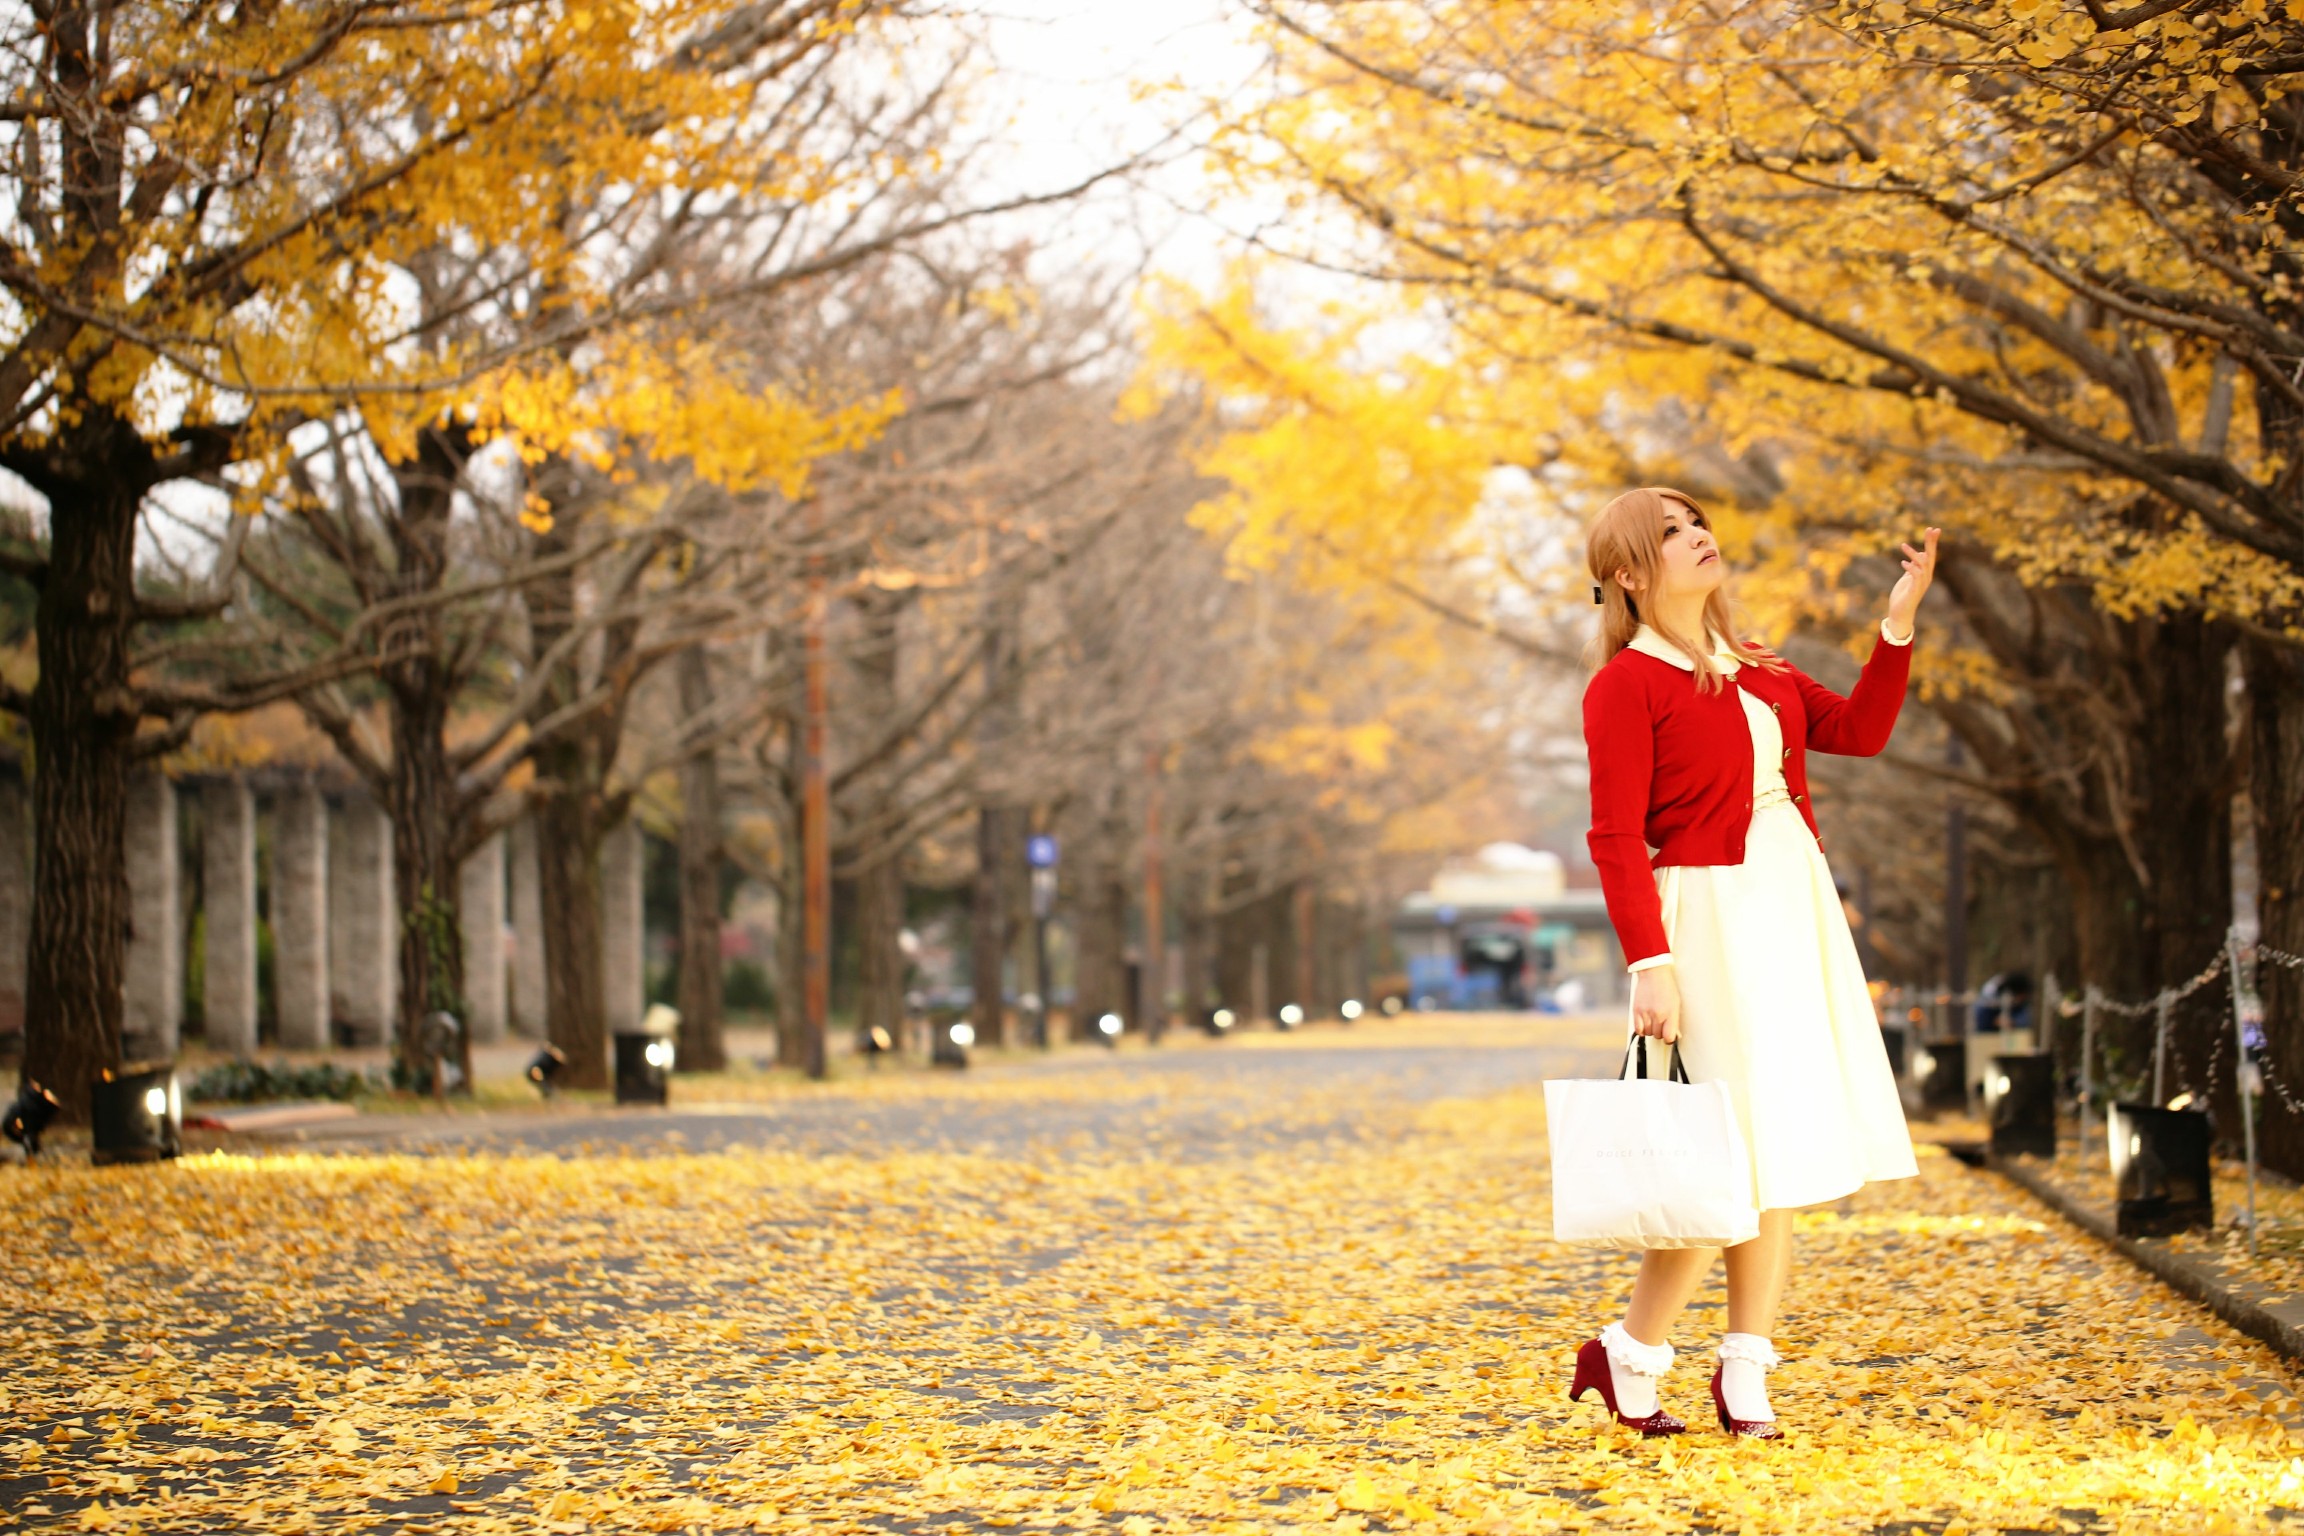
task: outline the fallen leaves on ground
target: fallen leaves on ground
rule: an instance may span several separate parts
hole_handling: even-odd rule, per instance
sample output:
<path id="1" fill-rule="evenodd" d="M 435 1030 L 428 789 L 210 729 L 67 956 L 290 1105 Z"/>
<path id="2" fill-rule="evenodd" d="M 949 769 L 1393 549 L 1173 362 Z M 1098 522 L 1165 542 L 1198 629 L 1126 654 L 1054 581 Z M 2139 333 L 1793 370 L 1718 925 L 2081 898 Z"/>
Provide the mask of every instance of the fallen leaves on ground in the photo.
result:
<path id="1" fill-rule="evenodd" d="M 1355 1137 L 1278 1137 L 1184 1164 L 1107 1143 L 1012 1160 L 956 1153 L 529 1156 L 208 1155 L 157 1168 L 11 1170 L 0 1215 L 11 1342 L 0 1487 L 21 1524 L 100 1530 L 1119 1530 L 1846 1530 L 1917 1520 L 1931 1529 L 2251 1530 L 2304 1495 L 2299 1447 L 2230 1377 L 2282 1367 L 1998 1184 L 1924 1148 L 1922 1176 L 1802 1217 L 1776 1397 L 1793 1438 L 1775 1447 L 1733 1442 L 1709 1426 L 1705 1382 L 1720 1318 L 1716 1288 L 1692 1311 L 1665 1400 L 1697 1427 L 1676 1442 L 1642 1442 L 1563 1400 L 1571 1350 L 1623 1307 L 1632 1261 L 1550 1243 L 1540 1093 L 1518 1091 L 1421 1107 L 1363 1104 Z M 2181 1326 L 2216 1339 L 2206 1365 L 2154 1346 Z M 949 1084 L 1033 1111 L 1028 1073 L 1015 1085 Z M 1303 1115 L 1300 1103 L 1240 1103 L 1243 1121 Z"/>

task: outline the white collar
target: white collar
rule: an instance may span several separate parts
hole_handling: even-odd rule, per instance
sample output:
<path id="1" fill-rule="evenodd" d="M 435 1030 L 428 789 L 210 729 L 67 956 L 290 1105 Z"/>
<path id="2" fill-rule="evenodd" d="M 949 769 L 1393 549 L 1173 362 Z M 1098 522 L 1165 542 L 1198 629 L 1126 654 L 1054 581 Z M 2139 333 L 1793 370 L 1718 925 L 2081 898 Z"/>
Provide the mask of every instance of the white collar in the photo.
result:
<path id="1" fill-rule="evenodd" d="M 1664 637 L 1650 625 L 1643 623 L 1625 647 L 1666 662 L 1692 674 L 1696 668 L 1691 658 Z M 1708 634 L 1713 646 L 1712 660 L 1725 676 L 1735 676 L 1742 663 L 1718 637 Z"/>

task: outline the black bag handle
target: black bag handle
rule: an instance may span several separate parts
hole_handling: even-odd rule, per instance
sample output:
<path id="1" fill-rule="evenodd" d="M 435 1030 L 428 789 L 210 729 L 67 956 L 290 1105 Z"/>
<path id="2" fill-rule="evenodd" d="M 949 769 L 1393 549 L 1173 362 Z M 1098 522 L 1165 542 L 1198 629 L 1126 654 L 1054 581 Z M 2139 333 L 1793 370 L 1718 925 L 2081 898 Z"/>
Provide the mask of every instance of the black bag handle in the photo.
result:
<path id="1" fill-rule="evenodd" d="M 1620 1067 L 1619 1078 L 1623 1077 L 1636 1066 L 1636 1077 L 1641 1080 L 1647 1080 L 1646 1035 L 1635 1035 L 1627 1051 L 1624 1065 Z M 1666 1080 L 1686 1085 L 1690 1083 L 1677 1040 L 1672 1043 Z"/>

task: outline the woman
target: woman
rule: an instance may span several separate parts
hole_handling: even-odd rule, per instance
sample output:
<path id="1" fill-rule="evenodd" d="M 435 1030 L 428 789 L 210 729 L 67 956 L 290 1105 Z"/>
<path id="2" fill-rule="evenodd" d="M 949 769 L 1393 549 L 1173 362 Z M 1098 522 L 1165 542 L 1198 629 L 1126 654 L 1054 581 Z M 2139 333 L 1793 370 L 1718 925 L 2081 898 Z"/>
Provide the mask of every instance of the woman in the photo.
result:
<path id="1" fill-rule="evenodd" d="M 1583 701 L 1591 774 L 1591 849 L 1633 980 L 1633 1029 L 1679 1047 L 1692 1080 L 1726 1082 L 1750 1151 L 1761 1234 L 1726 1251 L 1729 1320 L 1711 1390 L 1722 1428 L 1751 1438 L 1780 1439 L 1766 1391 L 1774 1318 L 1789 1264 L 1792 1210 L 1845 1197 L 1868 1182 L 1917 1174 L 1901 1106 L 1851 935 L 1815 831 L 1805 771 L 1806 750 L 1873 756 L 1886 746 L 1904 695 L 1917 607 L 1931 583 L 1939 530 L 1927 529 L 1921 551 L 1907 546 L 1879 639 L 1852 694 L 1844 699 L 1736 633 L 1723 590 L 1726 569 L 1704 511 L 1684 492 L 1646 487 L 1614 498 L 1590 526 L 1586 558 L 1603 611 L 1597 670 Z M 1712 1249 L 1657 1250 L 1645 1253 L 1626 1317 L 1580 1348 L 1571 1398 L 1596 1388 L 1619 1420 L 1650 1435 L 1680 1433 L 1686 1425 L 1660 1409 L 1656 1386 L 1675 1356 L 1668 1335 L 1711 1263 Z"/>

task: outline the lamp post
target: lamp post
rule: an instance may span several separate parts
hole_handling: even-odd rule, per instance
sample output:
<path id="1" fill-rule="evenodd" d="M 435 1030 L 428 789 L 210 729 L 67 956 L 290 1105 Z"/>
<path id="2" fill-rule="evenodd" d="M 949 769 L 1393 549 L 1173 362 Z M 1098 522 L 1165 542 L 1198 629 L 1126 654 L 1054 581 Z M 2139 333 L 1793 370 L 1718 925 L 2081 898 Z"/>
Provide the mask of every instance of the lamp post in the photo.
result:
<path id="1" fill-rule="evenodd" d="M 1027 839 L 1026 854 L 1031 876 L 1031 906 L 1033 922 L 1034 972 L 1037 984 L 1032 1019 L 1033 1045 L 1043 1050 L 1049 1047 L 1048 1012 L 1054 989 L 1048 966 L 1047 928 L 1057 894 L 1057 867 L 1060 851 L 1058 839 L 1050 834 L 1035 834 Z"/>

